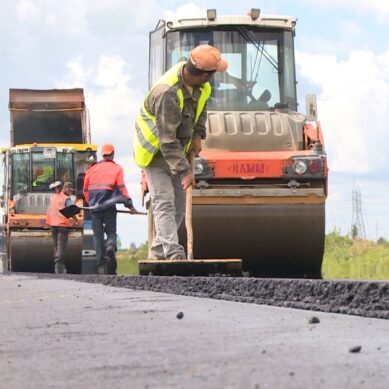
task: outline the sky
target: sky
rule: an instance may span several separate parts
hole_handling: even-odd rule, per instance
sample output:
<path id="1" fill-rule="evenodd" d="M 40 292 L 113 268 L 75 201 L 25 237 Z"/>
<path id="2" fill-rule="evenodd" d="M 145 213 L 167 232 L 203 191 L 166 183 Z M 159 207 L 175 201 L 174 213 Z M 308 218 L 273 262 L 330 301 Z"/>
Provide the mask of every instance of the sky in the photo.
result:
<path id="1" fill-rule="evenodd" d="M 215 8 L 219 15 L 245 15 L 249 9 L 261 7 L 261 14 L 289 15 L 297 19 L 295 42 L 299 105 L 303 114 L 305 109 L 304 96 L 309 93 L 317 94 L 319 119 L 321 123 L 329 165 L 329 193 L 326 206 L 326 231 L 336 228 L 343 234 L 349 233 L 352 221 L 352 189 L 358 187 L 362 198 L 362 210 L 368 239 L 375 240 L 382 237 L 389 240 L 389 180 L 388 176 L 389 148 L 385 135 L 389 133 L 389 33 L 387 29 L 389 2 L 378 0 L 264 0 L 260 2 L 228 0 L 221 1 L 199 0 L 192 2 L 173 0 L 61 0 L 2 0 L 0 18 L 0 146 L 6 146 L 9 142 L 8 88 L 46 89 L 83 87 L 90 115 L 92 142 L 98 145 L 108 142 L 116 145 L 116 161 L 124 167 L 126 185 L 137 208 L 141 209 L 139 170 L 133 162 L 131 147 L 134 119 L 147 89 L 148 59 L 148 36 L 159 20 L 169 16 L 186 17 L 205 16 L 206 9 Z M 120 215 L 118 221 L 118 233 L 124 248 L 132 242 L 138 245 L 147 239 L 147 217 Z"/>

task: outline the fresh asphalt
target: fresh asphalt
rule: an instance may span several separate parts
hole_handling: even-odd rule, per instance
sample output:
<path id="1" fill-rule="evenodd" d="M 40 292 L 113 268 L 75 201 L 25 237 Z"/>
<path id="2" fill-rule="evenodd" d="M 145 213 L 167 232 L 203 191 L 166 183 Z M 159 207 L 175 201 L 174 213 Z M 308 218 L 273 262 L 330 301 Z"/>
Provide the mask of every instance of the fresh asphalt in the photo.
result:
<path id="1" fill-rule="evenodd" d="M 389 388 L 389 320 L 378 319 L 217 300 L 134 290 L 53 278 L 47 279 L 17 275 L 0 275 L 0 365 L 1 373 L 0 388 L 289 388 Z"/>

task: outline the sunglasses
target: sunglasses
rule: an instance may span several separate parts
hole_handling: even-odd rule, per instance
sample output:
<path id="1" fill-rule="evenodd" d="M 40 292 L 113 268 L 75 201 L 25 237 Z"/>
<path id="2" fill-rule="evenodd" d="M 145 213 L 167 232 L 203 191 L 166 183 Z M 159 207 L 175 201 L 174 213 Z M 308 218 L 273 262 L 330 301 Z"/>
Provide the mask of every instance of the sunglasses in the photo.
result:
<path id="1" fill-rule="evenodd" d="M 215 70 L 211 70 L 209 71 L 197 69 L 191 62 L 189 59 L 185 65 L 185 66 L 189 73 L 190 73 L 193 75 L 200 75 L 205 74 L 212 75 L 217 71 Z"/>

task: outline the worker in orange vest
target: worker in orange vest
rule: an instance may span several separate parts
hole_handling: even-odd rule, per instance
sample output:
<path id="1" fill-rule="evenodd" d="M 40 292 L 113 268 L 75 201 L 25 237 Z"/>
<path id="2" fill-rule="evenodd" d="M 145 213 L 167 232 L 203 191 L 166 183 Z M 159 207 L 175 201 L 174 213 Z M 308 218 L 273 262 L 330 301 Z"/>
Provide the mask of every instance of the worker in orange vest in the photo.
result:
<path id="1" fill-rule="evenodd" d="M 130 211 L 133 215 L 138 212 L 134 207 L 124 183 L 123 170 L 121 166 L 113 161 L 115 152 L 113 144 L 104 144 L 101 149 L 102 160 L 91 166 L 86 172 L 83 187 L 84 198 L 91 207 L 98 206 L 90 211 L 91 217 L 93 233 L 93 237 L 99 274 L 105 274 L 107 271 L 108 261 L 114 262 L 112 273 L 116 273 L 116 264 L 115 253 L 117 250 L 116 220 L 117 212 L 115 203 L 123 203 Z M 107 242 L 106 247 L 104 247 L 104 231 L 107 236 Z"/>
<path id="2" fill-rule="evenodd" d="M 57 181 L 49 185 L 50 189 L 55 189 L 55 193 L 51 198 L 50 204 L 47 212 L 46 223 L 50 226 L 54 245 L 54 266 L 55 274 L 66 274 L 66 268 L 64 260 L 64 256 L 68 240 L 69 231 L 71 227 L 78 223 L 76 216 L 69 220 L 58 211 L 72 204 L 71 196 L 73 192 L 73 184 L 67 181 L 63 186 L 61 181 Z"/>

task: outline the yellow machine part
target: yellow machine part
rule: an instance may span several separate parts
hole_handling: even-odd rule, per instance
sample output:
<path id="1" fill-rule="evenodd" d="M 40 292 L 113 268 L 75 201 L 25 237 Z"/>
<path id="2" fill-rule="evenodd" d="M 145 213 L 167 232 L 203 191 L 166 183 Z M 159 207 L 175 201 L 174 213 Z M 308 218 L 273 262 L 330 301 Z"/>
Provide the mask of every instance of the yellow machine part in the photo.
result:
<path id="1" fill-rule="evenodd" d="M 54 248 L 50 230 L 39 230 L 37 231 L 11 231 L 8 242 L 8 254 L 10 270 L 16 272 L 40 272 L 49 273 L 54 271 Z M 82 231 L 71 231 L 69 235 L 69 239 L 65 254 L 65 261 L 68 273 L 81 273 L 82 241 Z"/>

